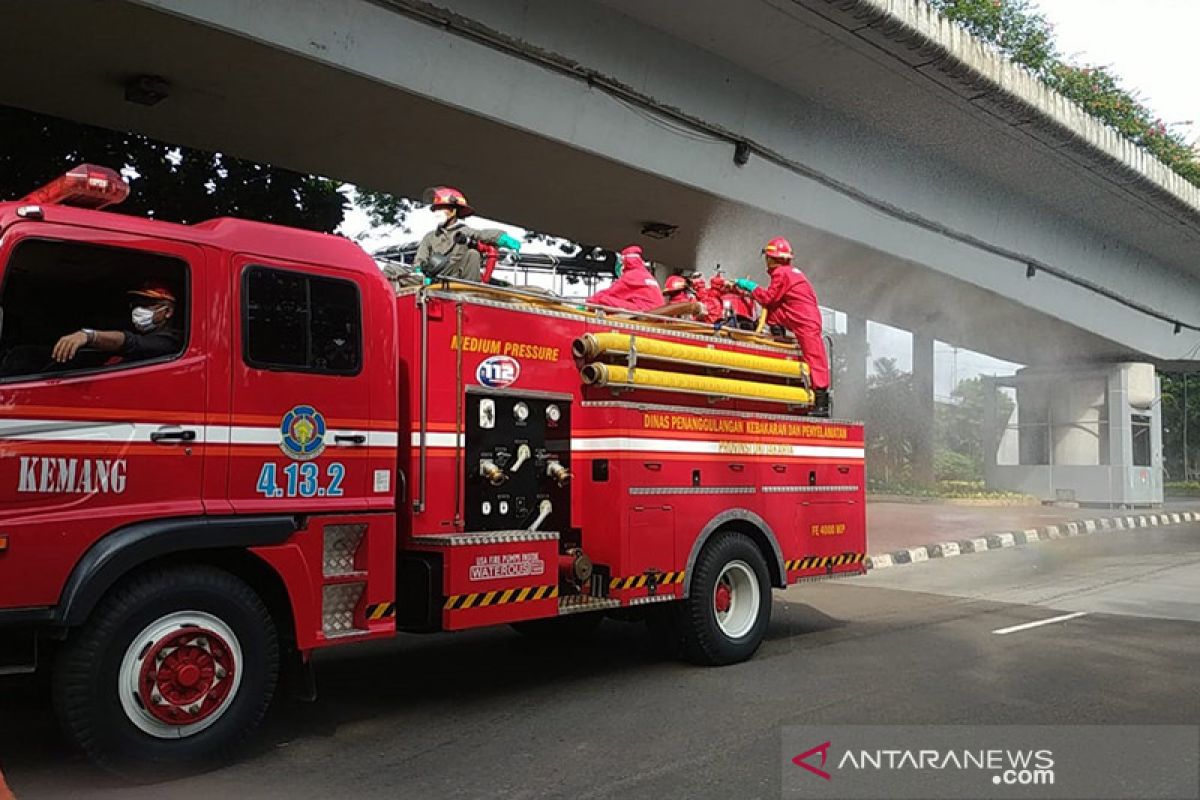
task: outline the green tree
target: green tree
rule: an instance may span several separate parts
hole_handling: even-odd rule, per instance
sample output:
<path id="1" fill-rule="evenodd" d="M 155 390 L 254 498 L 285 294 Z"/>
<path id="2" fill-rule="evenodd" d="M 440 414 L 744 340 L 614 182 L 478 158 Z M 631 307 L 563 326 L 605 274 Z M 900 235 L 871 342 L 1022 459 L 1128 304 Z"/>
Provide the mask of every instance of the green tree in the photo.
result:
<path id="1" fill-rule="evenodd" d="M 121 169 L 130 179 L 130 198 L 110 210 L 175 222 L 192 223 L 219 216 L 235 216 L 331 233 L 342 221 L 348 202 L 337 182 L 222 154 L 177 146 L 139 134 L 114 131 L 0 105 L 0 128 L 9 142 L 21 144 L 0 150 L 0 198 L 18 198 L 83 162 Z"/>
<path id="2" fill-rule="evenodd" d="M 1057 61 L 1057 53 L 1051 25 L 1029 0 L 930 0 L 931 5 L 949 19 L 958 23 L 976 36 L 994 45 L 1014 61 L 1027 67 L 1037 73 L 1041 73 Z"/>
<path id="3" fill-rule="evenodd" d="M 1187 472 L 1193 475 L 1200 471 L 1200 379 L 1183 373 L 1160 373 L 1161 385 L 1161 406 L 1163 433 L 1163 451 L 1164 465 L 1168 478 L 1172 480 L 1185 480 L 1190 479 L 1185 472 L 1185 431 L 1186 427 Z M 1186 407 L 1184 385 L 1187 380 Z"/>
<path id="4" fill-rule="evenodd" d="M 867 464 L 870 480 L 888 483 L 905 482 L 911 478 L 912 470 L 913 443 L 919 430 L 915 412 L 915 392 L 911 374 L 899 370 L 894 359 L 884 357 L 875 360 L 872 374 L 868 377 L 866 402 Z"/>
<path id="5" fill-rule="evenodd" d="M 935 465 L 940 480 L 977 480 L 982 478 L 986 444 L 985 387 L 983 380 L 977 377 L 960 381 L 952 392 L 950 403 L 938 403 L 935 413 L 935 461 L 942 462 Z M 996 397 L 996 414 L 999 419 L 1008 420 L 1015 403 L 1007 396 L 999 392 Z"/>

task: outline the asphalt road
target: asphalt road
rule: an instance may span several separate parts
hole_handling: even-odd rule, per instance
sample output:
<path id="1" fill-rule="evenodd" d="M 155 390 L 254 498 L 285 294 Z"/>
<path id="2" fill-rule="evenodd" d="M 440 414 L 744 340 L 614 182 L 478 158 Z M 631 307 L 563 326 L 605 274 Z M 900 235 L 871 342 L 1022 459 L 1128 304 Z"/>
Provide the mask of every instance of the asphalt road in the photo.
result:
<path id="1" fill-rule="evenodd" d="M 44 694 L 35 681 L 0 683 L 0 764 L 19 799 L 60 797 L 137 798 L 384 798 L 609 797 L 777 798 L 780 791 L 780 729 L 788 724 L 993 724 L 1200 723 L 1200 526 L 1095 535 L 884 570 L 853 582 L 806 584 L 778 594 L 769 639 L 751 663 L 705 670 L 658 658 L 639 626 L 606 621 L 595 641 L 569 650 L 535 645 L 504 629 L 438 637 L 415 637 L 324 656 L 319 663 L 320 700 L 314 706 L 280 701 L 243 761 L 220 770 L 154 786 L 127 786 L 93 770 L 57 737 Z M 1085 615 L 1000 636 L 993 631 L 1068 613 Z"/>

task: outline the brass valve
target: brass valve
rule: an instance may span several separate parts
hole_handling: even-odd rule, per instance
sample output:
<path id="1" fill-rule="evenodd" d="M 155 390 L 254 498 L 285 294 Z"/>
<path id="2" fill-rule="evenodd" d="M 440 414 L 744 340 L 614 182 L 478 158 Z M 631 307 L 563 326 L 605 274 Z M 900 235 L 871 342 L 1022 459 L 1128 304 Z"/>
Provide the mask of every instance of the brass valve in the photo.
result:
<path id="1" fill-rule="evenodd" d="M 571 479 L 572 475 L 569 469 L 565 467 L 559 462 L 555 460 L 552 460 L 547 463 L 546 472 L 551 479 L 555 480 L 558 486 L 563 486 Z"/>
<path id="2" fill-rule="evenodd" d="M 486 479 L 493 485 L 498 486 L 505 482 L 508 477 L 504 470 L 491 461 L 485 459 L 480 462 L 480 475 Z"/>

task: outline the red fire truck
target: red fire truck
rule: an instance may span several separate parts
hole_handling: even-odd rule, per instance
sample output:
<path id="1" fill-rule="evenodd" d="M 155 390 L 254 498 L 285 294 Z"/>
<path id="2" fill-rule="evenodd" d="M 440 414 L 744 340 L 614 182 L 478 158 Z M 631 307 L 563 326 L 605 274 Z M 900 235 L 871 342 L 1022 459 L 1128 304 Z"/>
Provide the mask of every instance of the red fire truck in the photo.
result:
<path id="1" fill-rule="evenodd" d="M 697 663 L 717 665 L 749 659 L 765 635 L 775 588 L 805 580 L 862 574 L 866 565 L 862 426 L 808 417 L 807 367 L 787 342 L 653 315 L 634 316 L 497 286 L 440 282 L 398 287 L 360 247 L 342 238 L 232 218 L 185 226 L 101 211 L 129 191 L 116 172 L 83 166 L 23 200 L 0 204 L 0 670 L 52 669 L 53 703 L 64 730 L 94 759 L 109 766 L 170 765 L 229 753 L 264 716 L 282 667 L 305 664 L 317 649 L 395 636 L 511 623 L 529 633 L 579 632 L 608 614 L 647 618 L 666 643 Z M 83 347 L 64 360 L 55 343 L 79 331 L 89 344 L 130 329 L 130 300 L 145 306 L 143 287 L 154 286 L 167 349 Z"/>

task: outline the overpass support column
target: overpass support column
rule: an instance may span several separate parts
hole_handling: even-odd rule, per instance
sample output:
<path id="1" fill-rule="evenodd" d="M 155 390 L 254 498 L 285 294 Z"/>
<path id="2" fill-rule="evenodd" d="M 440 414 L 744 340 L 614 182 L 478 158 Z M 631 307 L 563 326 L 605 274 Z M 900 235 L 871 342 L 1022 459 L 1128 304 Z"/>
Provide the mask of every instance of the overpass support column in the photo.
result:
<path id="1" fill-rule="evenodd" d="M 841 383 L 835 386 L 834 405 L 834 414 L 841 419 L 863 420 L 865 416 L 866 402 L 868 349 L 866 327 L 866 320 L 847 315 L 846 320 L 846 334 L 843 340 L 843 352 L 839 355 L 844 364 L 844 372 L 840 375 Z"/>
<path id="2" fill-rule="evenodd" d="M 915 482 L 928 484 L 934 481 L 934 338 L 924 333 L 912 332 L 912 352 L 914 403 L 914 430 L 912 476 Z"/>

